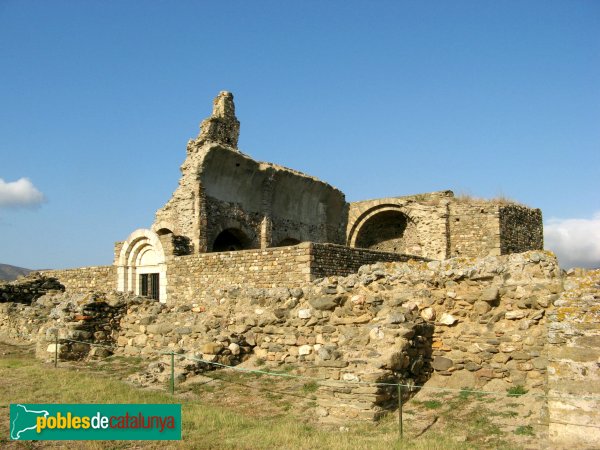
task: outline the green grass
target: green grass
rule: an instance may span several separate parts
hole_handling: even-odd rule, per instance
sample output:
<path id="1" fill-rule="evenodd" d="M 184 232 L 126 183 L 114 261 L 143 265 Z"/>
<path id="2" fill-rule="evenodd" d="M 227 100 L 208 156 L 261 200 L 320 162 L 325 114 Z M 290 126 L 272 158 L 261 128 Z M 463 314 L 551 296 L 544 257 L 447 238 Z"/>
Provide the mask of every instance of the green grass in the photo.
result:
<path id="1" fill-rule="evenodd" d="M 534 436 L 535 434 L 532 426 L 520 426 L 515 429 L 514 434 L 518 435 L 529 436 Z"/>
<path id="2" fill-rule="evenodd" d="M 317 391 L 319 386 L 318 383 L 314 381 L 312 381 L 305 383 L 302 387 L 302 391 L 305 393 L 313 393 Z"/>
<path id="3" fill-rule="evenodd" d="M 19 403 L 182 403 L 182 441 L 165 444 L 161 442 L 103 442 L 70 442 L 44 443 L 43 448 L 101 449 L 225 449 L 271 449 L 275 448 L 298 449 L 324 448 L 329 449 L 461 449 L 463 444 L 455 443 L 451 437 L 431 433 L 421 438 L 399 442 L 396 418 L 392 414 L 377 423 L 363 423 L 349 426 L 349 432 L 340 433 L 336 426 L 334 430 L 305 421 L 314 414 L 306 414 L 307 417 L 296 417 L 290 414 L 256 414 L 252 397 L 258 395 L 255 391 L 248 391 L 247 407 L 250 411 L 239 411 L 234 401 L 226 405 L 227 391 L 223 391 L 222 404 L 213 405 L 191 397 L 189 393 L 172 396 L 166 392 L 147 389 L 140 389 L 117 379 L 116 374 L 88 371 L 83 364 L 79 370 L 70 370 L 65 367 L 54 368 L 36 360 L 30 355 L 23 356 L 9 355 L 0 359 L 0 404 Z M 29 443 L 16 446 L 6 440 L 9 426 L 7 414 L 2 414 L 0 421 L 0 448 L 30 448 Z M 34 448 L 42 448 L 36 444 Z"/>
<path id="4" fill-rule="evenodd" d="M 442 407 L 442 402 L 441 402 L 437 400 L 428 400 L 423 402 L 423 406 L 428 409 L 437 409 Z"/>
<path id="5" fill-rule="evenodd" d="M 493 416 L 509 418 L 513 418 L 518 416 L 519 414 L 515 411 L 505 411 L 495 412 L 493 411 L 489 413 Z"/>
<path id="6" fill-rule="evenodd" d="M 518 397 L 527 393 L 529 391 L 520 385 L 518 385 L 507 389 L 507 395 L 510 396 Z"/>

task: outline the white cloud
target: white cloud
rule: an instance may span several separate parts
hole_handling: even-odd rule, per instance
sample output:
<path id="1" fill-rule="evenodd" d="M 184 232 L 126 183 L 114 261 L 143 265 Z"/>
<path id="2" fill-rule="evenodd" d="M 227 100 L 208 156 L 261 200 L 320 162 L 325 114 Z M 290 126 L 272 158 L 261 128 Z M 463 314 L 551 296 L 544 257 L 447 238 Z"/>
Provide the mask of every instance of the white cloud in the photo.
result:
<path id="1" fill-rule="evenodd" d="M 600 212 L 596 212 L 591 219 L 552 219 L 548 220 L 544 227 L 544 231 L 545 247 L 554 252 L 558 256 L 560 265 L 564 268 L 577 267 L 600 267 Z"/>
<path id="2" fill-rule="evenodd" d="M 13 182 L 6 182 L 0 177 L 0 207 L 35 207 L 45 201 L 44 195 L 33 185 L 29 179 L 23 178 Z"/>

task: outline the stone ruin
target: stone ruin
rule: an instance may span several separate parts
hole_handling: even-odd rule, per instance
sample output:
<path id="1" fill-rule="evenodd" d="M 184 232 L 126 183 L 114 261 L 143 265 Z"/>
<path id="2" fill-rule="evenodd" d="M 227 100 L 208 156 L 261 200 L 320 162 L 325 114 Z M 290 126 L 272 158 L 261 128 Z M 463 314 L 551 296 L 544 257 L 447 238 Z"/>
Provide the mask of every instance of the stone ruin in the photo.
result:
<path id="1" fill-rule="evenodd" d="M 0 286 L 0 292 L 11 293 L 0 306 L 0 333 L 16 341 L 37 343 L 37 355 L 47 360 L 57 350 L 61 359 L 102 358 L 114 353 L 151 359 L 148 370 L 135 378 L 142 383 L 163 382 L 168 376 L 167 361 L 156 352 L 170 350 L 178 353 L 178 381 L 213 368 L 192 358 L 234 366 L 258 358 L 270 366 L 291 364 L 298 373 L 330 382 L 319 384 L 317 415 L 321 421 L 333 423 L 377 419 L 397 405 L 397 393 L 393 386 L 359 384 L 370 382 L 481 388 L 495 391 L 522 385 L 535 392 L 562 394 L 571 392 L 555 380 L 593 372 L 599 360 L 598 326 L 572 328 L 565 317 L 593 323 L 593 318 L 580 319 L 580 283 L 565 277 L 552 254 L 543 250 L 541 211 L 514 204 L 457 198 L 449 191 L 347 203 L 341 191 L 308 175 L 270 163 L 257 162 L 238 150 L 239 127 L 231 93 L 222 92 L 215 100 L 212 116 L 202 122 L 200 136 L 189 142 L 179 185 L 166 205 L 158 211 L 151 229 L 139 229 L 115 246 L 114 265 L 49 271 L 38 274 L 38 285 L 51 288 L 34 294 Z M 589 439 L 589 430 L 560 424 L 560 416 L 574 406 L 567 401 L 546 401 L 535 419 L 550 422 L 551 435 Z M 600 275 L 586 285 L 585 301 L 592 305 L 599 299 Z M 563 349 L 567 342 L 572 349 L 587 343 L 591 353 Z M 599 402 L 592 400 L 580 407 L 589 412 Z"/>
<path id="2" fill-rule="evenodd" d="M 181 169 L 179 184 L 169 201 L 158 211 L 151 228 L 135 230 L 125 241 L 116 243 L 114 265 L 45 272 L 61 280 L 69 291 L 84 292 L 93 285 L 152 297 L 168 303 L 188 303 L 214 285 L 246 284 L 257 288 L 282 286 L 309 281 L 325 276 L 348 275 L 362 265 L 411 258 L 419 260 L 442 260 L 456 256 L 473 257 L 495 256 L 543 249 L 542 211 L 512 203 L 458 198 L 450 191 L 349 202 L 340 190 L 313 177 L 276 164 L 256 161 L 237 148 L 240 129 L 231 92 L 221 92 L 214 101 L 212 115 L 201 123 L 199 136 L 187 143 L 187 155 Z"/>
<path id="3" fill-rule="evenodd" d="M 600 356 L 598 304 L 600 297 L 600 271 L 566 275 L 550 252 L 532 251 L 524 253 L 480 258 L 456 258 L 440 261 L 414 261 L 379 263 L 362 266 L 356 273 L 345 276 L 330 276 L 287 288 L 217 287 L 208 298 L 188 304 L 171 305 L 147 298 L 118 292 L 75 294 L 54 290 L 30 302 L 0 304 L 0 334 L 20 342 L 35 342 L 38 357 L 51 361 L 56 349 L 63 360 L 106 357 L 111 354 L 141 357 L 150 362 L 146 371 L 131 378 L 141 384 L 165 383 L 169 376 L 169 359 L 162 352 L 175 351 L 177 383 L 214 368 L 200 360 L 233 366 L 262 359 L 268 370 L 283 364 L 296 368 L 295 373 L 320 379 L 315 413 L 321 422 L 337 424 L 360 420 L 375 420 L 397 407 L 397 392 L 393 386 L 363 384 L 370 382 L 480 389 L 504 393 L 509 387 L 523 386 L 534 394 L 547 395 L 530 420 L 546 425 L 555 442 L 593 443 L 599 437 L 585 425 L 597 421 L 598 399 L 597 366 Z M 58 332 L 59 348 L 54 347 Z"/>

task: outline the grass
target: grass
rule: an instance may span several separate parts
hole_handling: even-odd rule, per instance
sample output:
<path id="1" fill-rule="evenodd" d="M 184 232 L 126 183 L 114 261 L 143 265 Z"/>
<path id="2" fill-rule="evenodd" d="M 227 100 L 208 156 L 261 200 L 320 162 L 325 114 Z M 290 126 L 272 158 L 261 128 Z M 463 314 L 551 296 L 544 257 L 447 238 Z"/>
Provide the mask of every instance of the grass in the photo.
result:
<path id="1" fill-rule="evenodd" d="M 514 434 L 518 435 L 529 436 L 534 436 L 535 434 L 532 426 L 520 426 L 515 429 Z"/>
<path id="2" fill-rule="evenodd" d="M 518 385 L 507 389 L 507 395 L 511 397 L 518 397 L 527 393 L 529 391 L 522 386 Z"/>
<path id="3" fill-rule="evenodd" d="M 312 393 L 317 391 L 319 386 L 317 382 L 313 381 L 311 381 L 304 384 L 303 383 L 302 389 L 304 393 Z"/>
<path id="4" fill-rule="evenodd" d="M 486 203 L 502 205 L 504 206 L 508 205 L 527 206 L 503 194 L 500 194 L 492 198 L 488 199 L 477 197 L 472 195 L 468 193 L 460 193 L 454 197 L 455 201 L 468 203 L 473 202 L 477 203 L 486 202 Z"/>
<path id="5" fill-rule="evenodd" d="M 109 449 L 229 449 L 270 449 L 274 448 L 301 449 L 323 448 L 332 449 L 461 449 L 462 445 L 445 436 L 432 433 L 418 439 L 398 441 L 396 418 L 392 414 L 376 424 L 366 423 L 350 426 L 349 431 L 342 433 L 288 414 L 258 415 L 254 411 L 240 412 L 232 405 L 223 406 L 208 404 L 199 399 L 191 398 L 190 391 L 173 396 L 163 391 L 140 389 L 117 379 L 115 373 L 89 371 L 82 365 L 80 370 L 71 370 L 65 366 L 56 369 L 35 360 L 31 354 L 24 355 L 13 352 L 0 358 L 0 404 L 19 403 L 182 403 L 182 427 L 183 441 L 170 443 L 166 446 L 160 442 L 103 442 L 65 442 L 23 443 L 7 441 L 9 424 L 7 413 L 3 414 L 0 423 L 0 447 L 12 449 L 38 448 Z M 257 393 L 245 390 L 250 397 L 248 401 L 254 405 L 252 397 Z M 227 398 L 227 390 L 219 392 L 221 400 Z M 291 408 L 290 401 L 283 405 L 284 410 Z"/>
<path id="6" fill-rule="evenodd" d="M 428 400 L 423 402 L 423 406 L 428 409 L 437 409 L 442 407 L 442 402 L 441 402 L 437 400 Z"/>

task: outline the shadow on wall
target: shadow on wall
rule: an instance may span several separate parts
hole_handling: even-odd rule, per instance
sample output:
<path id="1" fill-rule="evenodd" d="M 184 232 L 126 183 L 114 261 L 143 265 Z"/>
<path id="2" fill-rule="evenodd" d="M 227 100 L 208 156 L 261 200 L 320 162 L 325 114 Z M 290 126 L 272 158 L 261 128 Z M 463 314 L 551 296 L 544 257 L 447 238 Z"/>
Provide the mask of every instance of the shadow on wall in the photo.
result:
<path id="1" fill-rule="evenodd" d="M 386 210 L 378 213 L 367 219 L 357 232 L 355 246 L 360 248 L 399 253 L 411 253 L 409 246 L 416 244 L 415 239 L 411 232 L 414 225 L 408 217 L 403 212 L 395 210 Z"/>
<path id="2" fill-rule="evenodd" d="M 243 231 L 233 228 L 229 228 L 224 230 L 216 237 L 212 247 L 212 252 L 235 251 L 249 249 L 251 248 L 251 240 Z"/>

